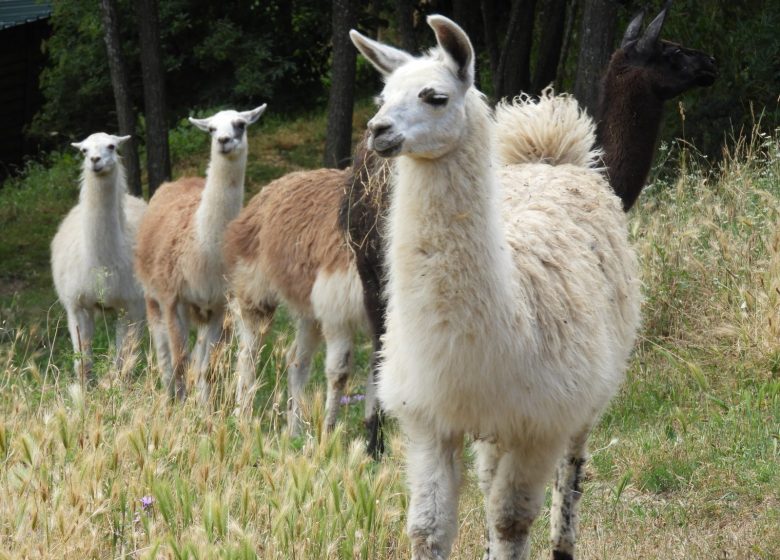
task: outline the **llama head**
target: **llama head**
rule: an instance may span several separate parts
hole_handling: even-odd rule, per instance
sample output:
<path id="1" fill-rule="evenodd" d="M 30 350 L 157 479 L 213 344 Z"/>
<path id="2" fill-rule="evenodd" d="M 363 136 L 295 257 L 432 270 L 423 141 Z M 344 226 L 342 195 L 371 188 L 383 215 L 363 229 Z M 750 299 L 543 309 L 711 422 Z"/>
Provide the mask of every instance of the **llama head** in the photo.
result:
<path id="1" fill-rule="evenodd" d="M 266 109 L 267 103 L 252 110 L 241 112 L 233 110 L 223 110 L 210 117 L 199 119 L 190 117 L 189 121 L 200 129 L 209 133 L 211 137 L 212 152 L 221 154 L 231 159 L 246 151 L 247 146 L 246 137 L 246 130 L 248 126 L 256 122 Z"/>
<path id="2" fill-rule="evenodd" d="M 354 30 L 350 31 L 350 37 L 357 48 L 385 78 L 385 86 L 379 98 L 380 108 L 367 125 L 370 133 L 369 147 L 385 158 L 403 155 L 422 158 L 437 158 L 451 151 L 458 143 L 463 133 L 466 115 L 466 96 L 474 81 L 474 51 L 466 33 L 452 21 L 442 16 L 435 15 L 427 17 L 427 22 L 434 31 L 439 46 L 425 55 L 417 57 L 367 38 Z"/>
<path id="3" fill-rule="evenodd" d="M 81 142 L 72 143 L 71 145 L 80 151 L 84 157 L 84 169 L 92 172 L 98 175 L 105 175 L 111 172 L 116 166 L 119 161 L 119 157 L 117 153 L 117 148 L 124 142 L 131 138 L 131 136 L 117 136 L 100 132 L 91 135 Z"/>
<path id="4" fill-rule="evenodd" d="M 642 81 L 662 100 L 668 100 L 696 86 L 710 86 L 718 75 L 715 59 L 706 53 L 685 47 L 659 38 L 671 1 L 667 0 L 663 9 L 642 34 L 641 30 L 644 13 L 640 12 L 630 23 L 623 38 L 620 49 L 613 55 L 610 70 L 633 76 Z"/>

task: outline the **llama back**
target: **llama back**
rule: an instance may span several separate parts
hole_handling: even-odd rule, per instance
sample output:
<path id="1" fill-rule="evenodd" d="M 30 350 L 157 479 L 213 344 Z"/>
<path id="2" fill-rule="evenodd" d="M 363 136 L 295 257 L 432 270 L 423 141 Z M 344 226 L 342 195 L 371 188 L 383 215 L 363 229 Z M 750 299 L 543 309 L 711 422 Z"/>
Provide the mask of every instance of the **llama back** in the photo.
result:
<path id="1" fill-rule="evenodd" d="M 510 101 L 504 100 L 498 104 L 495 111 L 497 151 L 500 164 L 545 163 L 552 165 L 570 164 L 581 167 L 592 168 L 597 167 L 600 151 L 593 148 L 596 140 L 594 122 L 579 106 L 576 100 L 568 94 L 556 95 L 551 88 L 545 88 L 537 103 L 528 95 L 519 96 Z"/>
<path id="2" fill-rule="evenodd" d="M 589 354 L 595 348 L 609 348 L 608 370 L 619 372 L 624 370 L 639 321 L 641 300 L 638 262 L 628 239 L 626 217 L 618 199 L 610 189 L 602 173 L 572 165 L 525 164 L 508 166 L 498 171 L 504 188 L 503 215 L 506 226 L 506 239 L 511 249 L 517 272 L 521 271 L 528 291 L 522 299 L 532 306 L 527 312 L 537 320 L 539 332 L 537 351 L 552 360 L 574 346 L 577 353 Z M 605 337 L 603 345 L 594 344 L 590 339 L 599 333 Z M 616 387 L 613 382 L 607 381 L 605 388 Z M 587 356 L 591 363 L 600 360 L 593 356 Z"/>
<path id="3" fill-rule="evenodd" d="M 137 234 L 142 220 L 147 209 L 147 203 L 142 199 L 132 195 L 126 194 L 124 199 L 125 221 L 129 237 L 134 248 L 137 241 Z"/>
<path id="4" fill-rule="evenodd" d="M 346 171 L 333 169 L 315 170 L 291 173 L 270 183 L 254 198 L 228 228 L 225 239 L 225 252 L 235 294 L 240 298 L 259 303 L 256 299 L 266 297 L 270 293 L 280 297 L 299 312 L 311 315 L 311 293 L 318 278 L 346 271 L 356 279 L 357 275 L 345 240 L 338 227 L 338 213 L 344 190 Z"/>

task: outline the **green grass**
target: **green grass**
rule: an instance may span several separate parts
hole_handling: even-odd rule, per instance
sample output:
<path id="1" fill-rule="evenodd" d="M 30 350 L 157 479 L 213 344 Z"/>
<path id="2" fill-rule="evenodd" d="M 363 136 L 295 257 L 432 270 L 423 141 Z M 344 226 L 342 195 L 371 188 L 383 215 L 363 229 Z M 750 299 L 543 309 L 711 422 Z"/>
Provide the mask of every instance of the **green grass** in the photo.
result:
<path id="1" fill-rule="evenodd" d="M 280 312 L 258 371 L 264 384 L 256 397 L 254 419 L 238 421 L 232 414 L 234 343 L 217 360 L 219 377 L 210 412 L 200 409 L 192 398 L 183 404 L 168 405 L 153 367 L 148 337 L 127 377 L 112 371 L 109 345 L 110 317 L 103 320 L 96 345 L 99 384 L 85 389 L 73 374 L 63 312 L 55 300 L 48 268 L 48 244 L 59 220 L 76 200 L 78 160 L 68 152 L 57 154 L 0 190 L 0 220 L 4 225 L 0 254 L 0 558 L 358 558 L 397 559 L 409 557 L 404 525 L 408 497 L 403 482 L 403 438 L 391 424 L 388 455 L 377 465 L 363 456 L 361 405 L 344 405 L 337 433 L 322 435 L 324 388 L 322 357 L 318 357 L 305 408 L 307 434 L 292 440 L 285 435 L 285 351 L 292 339 L 290 318 Z M 653 182 L 630 217 L 630 228 L 644 270 L 643 327 L 625 383 L 591 438 L 592 458 L 581 509 L 580 558 L 770 559 L 780 557 L 780 186 L 780 141 L 756 134 L 743 140 L 714 168 L 691 153 L 665 152 L 680 163 L 678 172 Z M 248 192 L 253 193 L 269 180 L 291 170 L 318 166 L 322 151 L 324 115 L 315 113 L 287 123 L 270 117 L 251 130 Z M 467 559 L 481 557 L 484 533 L 482 501 L 472 473 L 465 476 L 460 511 L 460 534 L 453 557 Z M 171 136 L 177 175 L 205 172 L 206 136 L 182 124 Z M 362 392 L 369 355 L 368 344 L 361 343 L 348 392 Z M 546 512 L 534 527 L 532 558 L 549 558 Z M 354 127 L 360 131 L 371 108 L 362 104 Z"/>

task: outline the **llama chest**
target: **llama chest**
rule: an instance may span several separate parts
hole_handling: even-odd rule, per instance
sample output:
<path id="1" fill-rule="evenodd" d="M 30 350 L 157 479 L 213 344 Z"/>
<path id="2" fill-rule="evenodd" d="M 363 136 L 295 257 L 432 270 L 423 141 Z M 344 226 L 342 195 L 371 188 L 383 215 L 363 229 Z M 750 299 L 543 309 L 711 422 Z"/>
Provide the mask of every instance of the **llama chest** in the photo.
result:
<path id="1" fill-rule="evenodd" d="M 193 305 L 207 310 L 215 307 L 224 305 L 226 285 L 225 274 L 225 266 L 221 252 L 215 249 L 206 248 L 197 252 L 192 258 L 186 261 L 186 266 L 182 266 L 182 296 L 184 300 Z"/>
<path id="2" fill-rule="evenodd" d="M 82 267 L 72 267 L 70 283 L 81 286 L 78 297 L 80 304 L 86 307 L 96 306 L 115 309 L 124 307 L 128 301 L 138 300 L 142 298 L 141 290 L 133 274 L 131 261 L 129 255 L 115 255 L 110 259 L 96 259 L 93 255 L 84 259 Z"/>

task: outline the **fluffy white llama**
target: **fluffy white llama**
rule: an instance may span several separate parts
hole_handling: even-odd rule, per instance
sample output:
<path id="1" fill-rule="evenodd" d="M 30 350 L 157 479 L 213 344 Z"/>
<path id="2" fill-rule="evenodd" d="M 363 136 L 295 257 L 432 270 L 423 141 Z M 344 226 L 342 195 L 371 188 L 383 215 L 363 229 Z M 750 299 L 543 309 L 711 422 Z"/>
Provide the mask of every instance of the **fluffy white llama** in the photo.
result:
<path id="1" fill-rule="evenodd" d="M 277 306 L 282 302 L 297 319 L 295 341 L 288 354 L 288 431 L 294 435 L 300 432 L 302 394 L 309 375 L 312 357 L 321 339 L 325 338 L 327 390 L 325 421 L 326 430 L 335 427 L 339 404 L 352 364 L 354 338 L 357 331 L 368 332 L 361 282 L 355 266 L 354 258 L 338 225 L 338 214 L 349 170 L 319 169 L 310 171 L 290 173 L 265 186 L 230 225 L 225 237 L 225 251 L 239 336 L 237 403 L 237 412 L 251 412 L 257 358 Z M 367 379 L 366 418 L 369 425 L 376 414 L 373 377 Z"/>
<path id="2" fill-rule="evenodd" d="M 622 380 L 638 326 L 640 297 L 635 256 L 627 241 L 626 220 L 618 200 L 601 174 L 592 168 L 593 125 L 585 116 L 568 110 L 542 124 L 556 130 L 549 140 L 581 157 L 552 159 L 547 163 L 521 164 L 511 156 L 500 169 L 494 159 L 494 123 L 482 95 L 473 87 L 474 51 L 464 31 L 444 16 L 428 18 L 439 46 L 420 59 L 351 32 L 352 41 L 385 77 L 381 108 L 369 124 L 371 147 L 384 157 L 396 157 L 388 227 L 388 309 L 386 341 L 379 379 L 379 398 L 388 411 L 397 416 L 407 437 L 408 479 L 411 493 L 408 527 L 414 560 L 448 558 L 457 530 L 457 503 L 464 433 L 476 435 L 480 484 L 485 494 L 488 524 L 488 559 L 526 558 L 529 529 L 543 502 L 544 486 L 565 454 L 569 459 L 571 480 L 560 482 L 553 542 L 556 558 L 571 558 L 579 485 L 587 435 Z"/>
<path id="3" fill-rule="evenodd" d="M 222 248 L 224 232 L 229 222 L 237 216 L 243 204 L 245 173 L 248 149 L 246 128 L 257 120 L 266 108 L 265 104 L 253 110 L 242 112 L 226 110 L 204 119 L 189 118 L 193 124 L 211 134 L 211 154 L 206 179 L 190 177 L 161 185 L 150 201 L 149 209 L 140 227 L 136 255 L 136 271 L 145 291 L 148 320 L 156 348 L 157 358 L 169 396 L 179 398 L 185 397 L 185 375 L 188 365 L 187 339 L 190 318 L 198 325 L 198 335 L 193 358 L 200 401 L 205 405 L 209 403 L 210 387 L 208 376 L 211 354 L 222 333 L 224 313 L 227 304 L 225 270 Z"/>
<path id="4" fill-rule="evenodd" d="M 146 202 L 126 193 L 125 173 L 116 149 L 131 136 L 120 137 L 103 133 L 94 133 L 81 142 L 71 144 L 84 155 L 79 202 L 66 216 L 52 241 L 51 256 L 53 279 L 58 296 L 67 312 L 69 331 L 76 356 L 74 367 L 77 375 L 91 376 L 92 360 L 92 341 L 94 330 L 94 311 L 99 308 L 118 311 L 116 326 L 116 367 L 121 370 L 122 364 L 139 332 L 144 313 L 142 290 L 133 273 L 132 258 L 138 225 L 146 209 Z"/>

